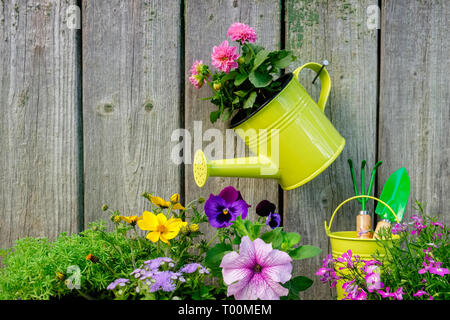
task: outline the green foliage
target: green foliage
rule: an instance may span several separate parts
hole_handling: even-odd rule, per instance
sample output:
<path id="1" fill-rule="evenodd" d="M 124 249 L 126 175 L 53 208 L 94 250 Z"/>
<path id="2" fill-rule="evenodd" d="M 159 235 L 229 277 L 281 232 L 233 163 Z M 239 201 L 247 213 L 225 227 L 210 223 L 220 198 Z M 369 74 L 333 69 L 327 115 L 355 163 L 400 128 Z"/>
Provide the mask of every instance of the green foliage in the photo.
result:
<path id="1" fill-rule="evenodd" d="M 128 227 L 121 227 L 112 232 L 105 231 L 104 222 L 92 223 L 90 228 L 80 234 L 68 235 L 63 233 L 53 241 L 43 238 L 25 238 L 18 240 L 13 248 L 4 251 L 2 255 L 4 268 L 0 269 L 0 299 L 49 299 L 53 297 L 60 298 L 67 295 L 78 296 L 88 292 L 93 296 L 104 297 L 110 294 L 103 291 L 109 283 L 118 277 L 126 275 L 131 271 L 133 259 L 138 263 L 152 255 L 154 250 L 146 244 L 141 251 L 136 241 L 122 236 Z M 80 287 L 82 291 L 75 288 L 70 290 L 67 285 L 68 281 L 76 281 L 76 271 L 79 267 L 80 273 Z M 85 259 L 90 253 L 99 258 L 100 263 L 94 263 Z M 132 257 L 131 247 L 136 248 Z M 110 267 L 110 271 L 106 266 Z"/>
<path id="2" fill-rule="evenodd" d="M 280 75 L 283 69 L 284 69 L 297 58 L 288 50 L 269 51 L 260 46 L 250 43 L 237 41 L 241 51 L 241 57 L 238 61 L 238 68 L 227 73 L 220 71 L 210 75 L 213 77 L 210 83 L 207 76 L 206 79 L 215 93 L 206 99 L 218 107 L 218 110 L 210 112 L 210 121 L 213 123 L 223 116 L 223 121 L 227 121 L 238 112 L 248 115 L 252 113 L 279 92 L 283 84 Z M 204 69 L 209 72 L 209 68 L 204 65 Z"/>

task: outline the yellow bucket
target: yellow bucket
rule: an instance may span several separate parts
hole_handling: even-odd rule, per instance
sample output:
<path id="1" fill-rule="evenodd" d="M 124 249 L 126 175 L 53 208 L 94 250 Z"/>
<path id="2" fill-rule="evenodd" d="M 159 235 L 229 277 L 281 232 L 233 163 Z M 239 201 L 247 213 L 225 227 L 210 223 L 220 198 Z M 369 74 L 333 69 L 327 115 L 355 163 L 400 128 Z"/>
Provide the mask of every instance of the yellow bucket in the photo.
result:
<path id="1" fill-rule="evenodd" d="M 383 246 L 375 239 L 368 239 L 358 238 L 356 231 L 349 231 L 331 232 L 331 226 L 335 215 L 343 205 L 352 200 L 360 198 L 367 198 L 375 200 L 386 206 L 394 216 L 397 222 L 399 222 L 397 216 L 391 207 L 380 199 L 366 195 L 358 195 L 350 198 L 344 201 L 336 208 L 331 217 L 329 226 L 325 220 L 325 230 L 327 235 L 330 239 L 333 259 L 335 259 L 351 249 L 353 256 L 357 255 L 364 260 L 369 260 L 373 259 L 373 255 L 378 252 L 378 256 L 383 256 L 385 252 Z M 345 297 L 344 291 L 342 287 L 344 280 L 337 281 L 336 289 L 337 291 L 337 299 L 340 300 Z M 339 266 L 338 264 L 335 270 L 341 273 L 344 271 L 338 270 Z M 394 236 L 393 239 L 398 238 L 398 236 Z"/>

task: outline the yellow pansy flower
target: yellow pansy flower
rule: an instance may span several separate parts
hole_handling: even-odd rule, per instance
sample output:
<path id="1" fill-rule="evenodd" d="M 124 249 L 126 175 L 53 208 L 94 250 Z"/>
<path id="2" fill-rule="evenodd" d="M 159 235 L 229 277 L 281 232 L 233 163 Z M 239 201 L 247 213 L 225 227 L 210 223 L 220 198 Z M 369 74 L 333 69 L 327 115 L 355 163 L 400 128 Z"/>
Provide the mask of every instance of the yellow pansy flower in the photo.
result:
<path id="1" fill-rule="evenodd" d="M 141 230 L 152 231 L 147 234 L 146 238 L 153 242 L 160 240 L 168 244 L 169 244 L 169 240 L 174 238 L 179 234 L 180 228 L 186 225 L 187 223 L 178 218 L 172 218 L 168 219 L 165 215 L 161 213 L 157 215 L 151 212 L 145 211 L 142 216 L 142 220 L 138 220 L 137 224 Z"/>
<path id="2" fill-rule="evenodd" d="M 150 200 L 154 205 L 159 207 L 162 208 L 168 208 L 171 204 L 171 202 L 169 201 L 165 201 L 163 198 L 155 196 L 149 195 Z M 172 205 L 172 209 L 175 210 L 184 210 L 185 208 L 179 203 L 175 203 Z M 176 194 L 172 196 L 171 199 L 171 201 L 173 197 L 174 199 Z"/>

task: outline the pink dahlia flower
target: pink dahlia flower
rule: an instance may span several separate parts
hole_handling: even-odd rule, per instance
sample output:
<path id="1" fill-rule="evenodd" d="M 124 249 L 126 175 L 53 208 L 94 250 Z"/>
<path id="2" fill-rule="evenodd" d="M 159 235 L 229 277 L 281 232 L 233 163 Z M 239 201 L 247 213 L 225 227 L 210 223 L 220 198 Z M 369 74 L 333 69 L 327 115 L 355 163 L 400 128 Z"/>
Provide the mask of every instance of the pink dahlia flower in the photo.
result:
<path id="1" fill-rule="evenodd" d="M 200 75 L 195 74 L 188 78 L 192 85 L 193 84 L 195 88 L 200 89 L 202 86 L 206 81 L 204 77 Z"/>
<path id="2" fill-rule="evenodd" d="M 239 55 L 236 51 L 237 47 L 230 47 L 227 40 L 224 40 L 220 46 L 214 46 L 213 51 L 211 55 L 212 60 L 212 64 L 219 70 L 226 72 L 224 73 L 229 73 L 231 69 L 238 67 L 238 63 L 235 60 L 239 59 Z"/>
<path id="3" fill-rule="evenodd" d="M 255 42 L 257 39 L 257 35 L 254 29 L 247 25 L 242 23 L 236 22 L 232 24 L 228 30 L 227 35 L 228 36 L 234 41 L 239 41 L 242 43 L 246 41 L 251 42 Z"/>
<path id="4" fill-rule="evenodd" d="M 288 254 L 279 250 L 273 249 L 271 244 L 266 244 L 262 239 L 256 239 L 252 242 L 248 236 L 243 237 L 240 245 L 239 254 L 235 252 L 231 252 L 225 255 L 221 261 L 222 273 L 224 281 L 228 285 L 227 294 L 229 296 L 234 295 L 235 299 L 240 300 L 254 300 L 258 299 L 265 300 L 279 300 L 280 296 L 287 296 L 290 291 L 279 284 L 284 283 L 291 279 L 292 265 L 292 259 Z"/>
<path id="5" fill-rule="evenodd" d="M 203 64 L 203 62 L 204 61 L 200 60 L 201 61 L 195 60 L 190 70 L 191 75 L 197 75 L 201 73 L 201 69 L 200 69 Z"/>

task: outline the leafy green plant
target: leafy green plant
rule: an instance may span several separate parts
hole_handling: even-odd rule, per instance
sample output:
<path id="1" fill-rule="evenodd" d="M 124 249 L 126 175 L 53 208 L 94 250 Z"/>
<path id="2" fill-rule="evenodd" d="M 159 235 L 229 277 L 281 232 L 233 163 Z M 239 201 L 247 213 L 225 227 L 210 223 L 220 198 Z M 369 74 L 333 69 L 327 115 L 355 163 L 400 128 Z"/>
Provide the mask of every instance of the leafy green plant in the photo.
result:
<path id="1" fill-rule="evenodd" d="M 227 121 L 239 111 L 240 117 L 244 117 L 252 113 L 280 91 L 284 83 L 280 75 L 285 68 L 297 58 L 288 50 L 278 50 L 270 51 L 261 46 L 254 44 L 257 38 L 256 32 L 247 25 L 240 23 L 234 23 L 228 31 L 227 35 L 238 44 L 240 53 L 236 53 L 237 47 L 230 47 L 226 40 L 219 46 L 213 48 L 212 56 L 212 63 L 218 71 L 211 73 L 210 68 L 201 61 L 195 61 L 191 69 L 190 81 L 198 89 L 206 83 L 210 86 L 214 94 L 206 99 L 211 101 L 219 109 L 210 113 L 210 120 L 213 124 L 222 116 L 223 121 Z"/>
<path id="2" fill-rule="evenodd" d="M 448 226 L 442 224 L 435 218 L 425 214 L 421 204 L 416 202 L 421 215 L 412 215 L 410 223 L 400 223 L 388 228 L 382 228 L 379 233 L 380 237 L 378 241 L 385 251 L 384 255 L 375 254 L 372 260 L 364 260 L 359 257 L 349 250 L 341 256 L 334 259 L 330 255 L 323 261 L 323 265 L 316 274 L 321 277 L 322 283 L 330 282 L 333 288 L 339 280 L 343 283 L 342 287 L 346 293 L 346 299 L 375 300 L 385 299 L 402 300 L 422 300 L 426 299 L 446 300 L 450 299 L 449 268 L 449 233 Z M 399 237 L 392 239 L 392 234 Z"/>

